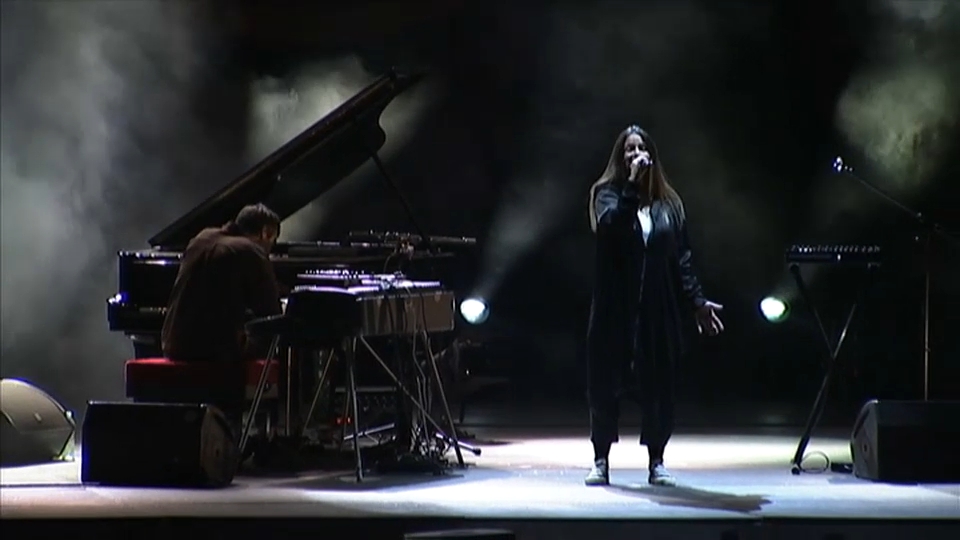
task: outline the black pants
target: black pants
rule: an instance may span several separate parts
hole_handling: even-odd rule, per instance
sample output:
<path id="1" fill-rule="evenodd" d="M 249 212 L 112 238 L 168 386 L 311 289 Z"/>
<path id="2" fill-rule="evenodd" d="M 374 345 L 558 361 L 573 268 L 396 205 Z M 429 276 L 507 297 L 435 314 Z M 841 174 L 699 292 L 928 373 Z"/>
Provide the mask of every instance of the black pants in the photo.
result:
<path id="1" fill-rule="evenodd" d="M 620 401 L 625 398 L 637 403 L 641 410 L 641 427 L 640 444 L 648 447 L 652 457 L 662 458 L 662 453 L 674 430 L 675 412 L 675 362 L 668 347 L 661 346 L 656 339 L 643 339 L 642 333 L 634 350 L 628 354 L 591 357 L 589 393 L 588 397 L 590 414 L 591 441 L 601 454 L 613 443 L 619 441 Z M 627 365 L 621 365 L 624 357 L 633 359 L 626 361 Z"/>

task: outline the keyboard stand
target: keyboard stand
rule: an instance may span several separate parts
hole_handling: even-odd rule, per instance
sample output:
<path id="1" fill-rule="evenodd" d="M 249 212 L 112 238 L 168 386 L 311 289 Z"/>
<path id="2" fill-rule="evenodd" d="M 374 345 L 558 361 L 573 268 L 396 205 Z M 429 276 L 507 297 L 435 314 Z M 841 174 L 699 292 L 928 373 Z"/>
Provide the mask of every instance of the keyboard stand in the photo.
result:
<path id="1" fill-rule="evenodd" d="M 270 365 L 275 359 L 278 353 L 280 342 L 280 338 L 279 334 L 275 334 L 272 338 L 266 359 L 261 370 L 253 400 L 243 427 L 239 443 L 239 455 L 243 458 L 246 447 L 266 387 Z M 257 320 L 252 324 L 268 324 L 280 319 L 268 318 Z"/>
<path id="2" fill-rule="evenodd" d="M 343 360 L 346 373 L 346 385 L 345 406 L 348 412 L 352 432 L 349 438 L 353 442 L 356 480 L 360 483 L 363 479 L 363 462 L 360 450 L 359 411 L 355 371 L 357 347 L 362 344 L 399 389 L 410 401 L 420 414 L 421 421 L 419 443 L 433 443 L 437 440 L 454 447 L 460 468 L 465 467 L 461 448 L 480 454 L 478 450 L 460 444 L 430 341 L 429 335 L 423 328 L 409 334 L 415 342 L 419 339 L 426 357 L 427 368 L 423 370 L 417 365 L 417 390 L 430 389 L 431 380 L 435 383 L 447 422 L 449 431 L 443 428 L 431 415 L 424 404 L 426 400 L 417 398 L 361 335 L 349 335 L 341 337 L 337 346 L 328 339 L 323 340 L 332 348 L 321 372 L 316 393 L 305 426 L 309 424 L 320 391 L 333 363 L 338 360 Z M 271 336 L 272 340 L 266 361 L 261 371 L 250 412 L 243 428 L 239 445 L 242 456 L 248 441 L 267 383 L 269 366 L 278 354 L 281 336 L 300 336 L 304 330 L 304 324 L 283 314 L 250 321 L 245 327 L 250 335 Z M 349 439 L 344 432 L 341 443 Z"/>
<path id="3" fill-rule="evenodd" d="M 803 471 L 802 462 L 814 428 L 821 418 L 825 407 L 827 393 L 838 363 L 839 354 L 856 311 L 871 283 L 878 263 L 867 263 L 867 278 L 864 282 L 855 300 L 850 308 L 836 344 L 832 344 L 824 326 L 822 320 L 802 277 L 798 263 L 790 263 L 789 268 L 795 279 L 801 296 L 810 308 L 815 319 L 826 347 L 827 357 L 827 369 L 815 400 L 809 415 L 795 454 L 793 458 L 791 471 L 793 475 L 798 475 Z"/>
<path id="4" fill-rule="evenodd" d="M 467 449 L 477 454 L 476 450 L 472 448 L 462 448 L 465 446 L 459 440 L 450 411 L 443 384 L 430 343 L 429 337 L 425 332 L 421 332 L 419 336 L 422 340 L 428 363 L 428 371 L 425 375 L 425 387 L 429 387 L 431 378 L 435 382 L 444 413 L 448 421 L 449 436 L 429 412 L 422 399 L 415 397 L 370 345 L 365 338 L 360 337 L 359 341 L 393 381 L 404 395 L 408 398 L 432 429 L 436 430 L 434 437 L 454 447 L 458 463 L 461 468 L 466 467 L 461 449 Z M 358 434 L 354 432 L 354 446 L 357 447 L 357 440 Z M 429 426 L 421 426 L 422 430 L 426 430 Z M 428 436 L 428 440 L 434 438 Z"/>
<path id="5" fill-rule="evenodd" d="M 426 385 L 418 384 L 418 386 L 429 386 L 432 378 L 436 383 L 440 400 L 444 407 L 444 412 L 450 421 L 450 436 L 440 425 L 428 411 L 422 400 L 417 398 L 407 387 L 367 341 L 364 337 L 357 336 L 344 338 L 339 348 L 330 352 L 322 369 L 304 427 L 310 423 L 320 394 L 331 367 L 337 360 L 343 360 L 346 373 L 345 403 L 346 415 L 349 419 L 351 433 L 342 435 L 341 444 L 349 441 L 353 442 L 356 482 L 362 482 L 364 478 L 364 468 L 359 442 L 362 437 L 396 428 L 394 424 L 360 431 L 360 415 L 355 374 L 356 355 L 358 343 L 365 348 L 399 389 L 411 402 L 429 426 L 421 426 L 423 430 L 435 429 L 435 435 L 428 436 L 429 440 L 436 439 L 454 447 L 460 468 L 465 466 L 462 454 L 462 448 L 479 456 L 479 449 L 460 443 L 453 425 L 443 386 L 436 365 L 436 360 L 430 349 L 428 336 L 421 335 L 427 356 Z"/>

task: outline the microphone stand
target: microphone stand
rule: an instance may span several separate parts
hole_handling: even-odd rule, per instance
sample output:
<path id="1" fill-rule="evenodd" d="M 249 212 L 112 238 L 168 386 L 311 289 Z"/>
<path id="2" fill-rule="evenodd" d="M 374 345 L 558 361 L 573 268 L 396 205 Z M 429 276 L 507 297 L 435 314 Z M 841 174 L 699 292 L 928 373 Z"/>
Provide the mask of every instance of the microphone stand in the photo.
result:
<path id="1" fill-rule="evenodd" d="M 939 224 L 929 219 L 925 215 L 910 208 L 879 188 L 853 173 L 853 168 L 845 164 L 843 158 L 838 156 L 833 163 L 833 168 L 835 172 L 848 175 L 887 202 L 912 218 L 918 225 L 922 233 L 924 256 L 924 271 L 923 346 L 923 401 L 929 401 L 929 358 L 930 354 L 929 335 L 930 311 L 931 268 L 931 246 L 934 236 L 954 245 L 960 244 L 960 240 L 952 236 Z"/>

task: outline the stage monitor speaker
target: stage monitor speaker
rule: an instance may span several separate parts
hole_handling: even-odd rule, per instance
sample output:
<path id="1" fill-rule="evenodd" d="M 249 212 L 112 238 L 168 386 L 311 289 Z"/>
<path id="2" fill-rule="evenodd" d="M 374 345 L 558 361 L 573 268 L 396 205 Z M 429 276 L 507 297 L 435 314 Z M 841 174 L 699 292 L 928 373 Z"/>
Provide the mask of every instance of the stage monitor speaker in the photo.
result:
<path id="1" fill-rule="evenodd" d="M 883 401 L 871 400 L 863 406 L 854 425 L 851 441 L 854 476 L 868 480 L 898 483 L 949 483 L 960 482 L 960 401 Z"/>
<path id="2" fill-rule="evenodd" d="M 16 466 L 42 463 L 57 460 L 69 456 L 73 452 L 76 427 L 71 414 L 46 392 L 22 380 L 5 378 L 0 381 L 0 448 L 0 466 Z"/>
<path id="3" fill-rule="evenodd" d="M 111 402 L 89 402 L 81 431 L 81 481 L 86 484 L 164 487 L 222 487 L 232 483 L 238 464 L 238 449 L 227 420 L 221 411 L 212 405 Z"/>

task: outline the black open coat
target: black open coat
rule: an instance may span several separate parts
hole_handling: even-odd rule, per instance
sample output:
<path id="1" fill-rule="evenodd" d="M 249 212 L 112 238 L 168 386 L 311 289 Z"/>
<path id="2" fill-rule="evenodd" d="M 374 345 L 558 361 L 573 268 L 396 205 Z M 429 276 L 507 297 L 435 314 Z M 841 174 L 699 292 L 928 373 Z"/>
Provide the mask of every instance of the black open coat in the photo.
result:
<path id="1" fill-rule="evenodd" d="M 679 202 L 656 200 L 650 206 L 652 229 L 645 243 L 637 214 L 640 200 L 633 185 L 612 182 L 598 186 L 593 195 L 596 225 L 595 281 L 587 339 L 589 390 L 592 396 L 624 393 L 635 388 L 643 389 L 643 377 L 663 377 L 654 373 L 670 374 L 683 350 L 685 313 L 706 303 L 701 287 L 693 271 L 684 213 Z"/>

